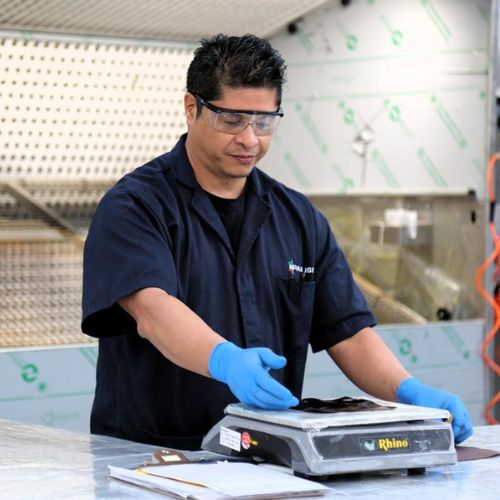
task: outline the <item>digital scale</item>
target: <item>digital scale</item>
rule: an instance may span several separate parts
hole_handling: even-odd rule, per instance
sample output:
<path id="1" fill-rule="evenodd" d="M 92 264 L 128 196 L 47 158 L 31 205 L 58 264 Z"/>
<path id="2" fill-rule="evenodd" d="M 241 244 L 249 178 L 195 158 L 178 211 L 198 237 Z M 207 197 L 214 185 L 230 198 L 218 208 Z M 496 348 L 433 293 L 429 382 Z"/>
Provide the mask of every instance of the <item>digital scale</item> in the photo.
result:
<path id="1" fill-rule="evenodd" d="M 268 411 L 240 404 L 231 404 L 225 408 L 226 416 L 211 429 L 202 441 L 202 449 L 229 456 L 254 458 L 289 467 L 298 475 L 320 479 L 331 475 L 386 470 L 407 469 L 409 473 L 424 472 L 427 467 L 439 465 L 455 464 L 457 460 L 449 411 L 387 402 L 369 398 L 374 402 L 392 409 L 317 414 L 290 409 L 285 411 Z"/>

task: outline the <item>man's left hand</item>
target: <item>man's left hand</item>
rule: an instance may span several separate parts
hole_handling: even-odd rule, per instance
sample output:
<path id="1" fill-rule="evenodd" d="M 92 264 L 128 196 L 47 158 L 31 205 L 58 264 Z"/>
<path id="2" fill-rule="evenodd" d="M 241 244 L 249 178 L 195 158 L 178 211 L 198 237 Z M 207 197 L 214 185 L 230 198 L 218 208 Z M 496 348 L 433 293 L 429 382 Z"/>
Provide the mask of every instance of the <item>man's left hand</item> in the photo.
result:
<path id="1" fill-rule="evenodd" d="M 402 381 L 397 390 L 397 398 L 400 403 L 444 409 L 448 410 L 452 416 L 452 425 L 456 444 L 459 444 L 471 436 L 473 431 L 470 417 L 462 400 L 456 395 L 429 385 L 424 384 L 416 378 L 411 377 Z"/>

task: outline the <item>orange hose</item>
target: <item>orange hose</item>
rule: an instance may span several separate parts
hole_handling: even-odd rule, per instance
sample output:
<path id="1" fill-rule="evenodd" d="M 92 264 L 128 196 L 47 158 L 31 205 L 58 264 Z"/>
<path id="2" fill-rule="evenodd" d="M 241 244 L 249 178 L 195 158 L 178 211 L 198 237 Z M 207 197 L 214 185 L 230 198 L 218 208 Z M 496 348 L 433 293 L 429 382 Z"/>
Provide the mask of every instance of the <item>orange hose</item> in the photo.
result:
<path id="1" fill-rule="evenodd" d="M 487 351 L 488 347 L 500 329 L 500 304 L 483 288 L 481 280 L 483 275 L 492 262 L 500 263 L 500 237 L 497 233 L 493 221 L 490 221 L 489 228 L 494 247 L 492 252 L 483 263 L 478 270 L 476 274 L 476 286 L 480 293 L 491 306 L 493 310 L 493 324 L 485 338 L 481 347 L 481 356 L 486 364 L 496 375 L 500 377 L 500 366 L 488 355 Z M 493 154 L 489 161 L 487 174 L 489 199 L 491 207 L 496 201 L 494 183 L 494 170 L 496 163 L 500 158 L 500 154 Z M 496 404 L 500 403 L 500 390 L 487 404 L 484 411 L 484 416 L 489 424 L 498 424 L 499 422 L 495 419 L 491 413 Z"/>

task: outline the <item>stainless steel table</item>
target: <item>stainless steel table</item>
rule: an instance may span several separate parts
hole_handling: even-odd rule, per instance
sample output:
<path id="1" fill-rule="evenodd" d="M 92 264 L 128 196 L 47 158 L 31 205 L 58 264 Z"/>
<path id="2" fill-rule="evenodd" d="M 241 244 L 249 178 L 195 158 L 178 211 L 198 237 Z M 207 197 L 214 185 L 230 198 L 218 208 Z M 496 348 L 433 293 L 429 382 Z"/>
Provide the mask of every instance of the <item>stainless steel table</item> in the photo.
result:
<path id="1" fill-rule="evenodd" d="M 107 498 L 123 499 L 132 498 L 167 498 L 163 495 L 109 478 L 107 466 L 111 464 L 127 467 L 134 467 L 151 458 L 151 452 L 155 447 L 107 437 L 73 432 L 47 427 L 24 424 L 0 419 L 0 499 L 84 499 Z M 336 479 L 328 483 L 332 489 L 327 497 L 402 499 L 436 500 L 451 499 L 500 499 L 500 456 L 489 459 L 459 463 L 453 466 L 431 468 L 423 475 L 408 475 L 402 472 L 359 475 Z M 500 426 L 476 427 L 474 436 L 467 441 L 467 445 L 500 450 Z"/>

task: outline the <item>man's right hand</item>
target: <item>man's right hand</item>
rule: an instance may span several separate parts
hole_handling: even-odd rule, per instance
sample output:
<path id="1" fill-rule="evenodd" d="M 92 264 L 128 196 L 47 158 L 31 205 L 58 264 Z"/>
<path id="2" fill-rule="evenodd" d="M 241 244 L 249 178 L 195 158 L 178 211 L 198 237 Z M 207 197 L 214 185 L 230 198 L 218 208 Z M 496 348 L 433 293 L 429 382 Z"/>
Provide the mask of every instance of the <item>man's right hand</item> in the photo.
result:
<path id="1" fill-rule="evenodd" d="M 243 349 L 230 342 L 221 342 L 212 350 L 209 360 L 209 371 L 213 378 L 227 384 L 235 396 L 242 402 L 246 404 L 269 410 L 283 410 L 298 404 L 298 399 L 285 387 L 271 377 L 268 370 L 283 368 L 286 364 L 286 358 L 276 355 L 270 348 L 253 348 Z"/>

